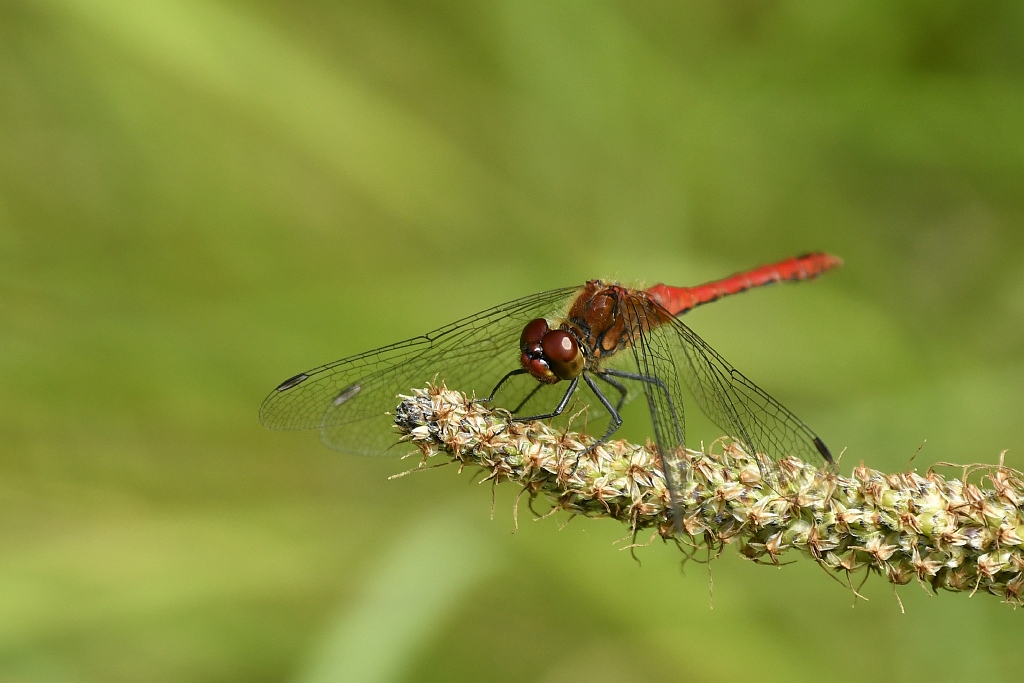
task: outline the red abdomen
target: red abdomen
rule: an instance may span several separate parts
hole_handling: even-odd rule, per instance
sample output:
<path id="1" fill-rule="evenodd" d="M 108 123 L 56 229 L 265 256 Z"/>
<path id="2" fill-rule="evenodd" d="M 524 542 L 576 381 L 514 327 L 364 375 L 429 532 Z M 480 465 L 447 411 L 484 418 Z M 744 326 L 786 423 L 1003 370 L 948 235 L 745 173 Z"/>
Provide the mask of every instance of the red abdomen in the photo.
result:
<path id="1" fill-rule="evenodd" d="M 662 284 L 658 284 L 646 290 L 648 295 L 673 315 L 679 315 L 697 306 L 708 303 L 729 295 L 781 281 L 793 281 L 811 279 L 842 264 L 840 259 L 827 253 L 817 252 L 783 260 L 779 262 L 736 274 L 723 279 L 691 287 L 678 287 Z"/>

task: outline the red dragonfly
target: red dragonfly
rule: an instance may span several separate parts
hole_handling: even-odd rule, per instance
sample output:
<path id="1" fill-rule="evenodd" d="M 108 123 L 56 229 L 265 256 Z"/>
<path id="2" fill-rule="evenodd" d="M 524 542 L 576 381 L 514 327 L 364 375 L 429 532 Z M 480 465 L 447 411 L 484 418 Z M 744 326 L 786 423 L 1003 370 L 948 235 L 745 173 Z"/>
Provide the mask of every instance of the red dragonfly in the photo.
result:
<path id="1" fill-rule="evenodd" d="M 397 394 L 442 378 L 448 385 L 508 409 L 514 421 L 554 418 L 564 414 L 573 398 L 610 416 L 608 426 L 595 446 L 608 440 L 622 424 L 622 406 L 641 390 L 647 402 L 669 492 L 674 495 L 680 488 L 674 456 L 685 444 L 683 384 L 706 415 L 749 451 L 777 458 L 789 455 L 832 462 L 832 456 L 822 440 L 800 419 L 737 370 L 678 318 L 695 307 L 739 292 L 777 282 L 811 279 L 841 264 L 840 259 L 824 253 L 810 253 L 694 287 L 653 286 L 644 291 L 598 280 L 527 296 L 464 318 L 427 334 L 320 366 L 286 379 L 262 402 L 260 421 L 271 429 L 318 429 L 324 444 L 341 451 L 371 455 L 382 454 L 395 444 L 392 416 Z"/>

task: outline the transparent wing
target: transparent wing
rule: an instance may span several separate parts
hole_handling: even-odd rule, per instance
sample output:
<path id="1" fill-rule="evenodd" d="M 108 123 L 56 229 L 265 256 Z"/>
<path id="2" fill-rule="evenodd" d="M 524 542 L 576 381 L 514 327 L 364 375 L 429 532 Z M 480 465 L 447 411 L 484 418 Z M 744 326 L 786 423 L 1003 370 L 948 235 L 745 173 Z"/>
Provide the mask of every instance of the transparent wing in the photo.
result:
<path id="1" fill-rule="evenodd" d="M 454 389 L 486 397 L 505 373 L 519 367 L 519 337 L 526 322 L 537 317 L 558 318 L 580 288 L 574 287 L 553 290 L 511 301 L 447 325 L 427 334 L 320 366 L 285 381 L 264 400 L 260 410 L 260 420 L 266 427 L 274 429 L 319 429 L 324 443 L 337 450 L 364 455 L 381 455 L 397 442 L 389 414 L 397 404 L 396 396 L 422 386 L 436 378 Z M 502 392 L 501 407 L 513 407 L 537 387 L 537 382 L 526 376 L 527 382 L 510 382 Z"/>
<path id="2" fill-rule="evenodd" d="M 684 383 L 703 412 L 728 434 L 739 440 L 750 453 L 759 453 L 775 459 L 793 455 L 808 461 L 819 459 L 832 463 L 831 455 L 819 437 L 801 420 L 735 368 L 683 323 L 656 304 L 640 297 L 625 300 L 631 329 L 632 355 L 648 404 L 663 471 L 674 511 L 680 506 L 683 471 L 680 457 L 685 446 L 684 395 L 682 388 Z M 674 523 L 678 526 L 682 521 L 675 515 Z"/>
<path id="3" fill-rule="evenodd" d="M 804 422 L 736 369 L 678 318 L 671 319 L 648 335 L 653 339 L 665 339 L 658 345 L 672 347 L 676 366 L 700 408 L 718 426 L 742 442 L 749 452 L 762 454 L 775 459 L 793 455 L 809 462 L 821 460 L 831 463 L 832 457 L 824 443 Z"/>
<path id="4" fill-rule="evenodd" d="M 641 299 L 633 298 L 624 300 L 631 328 L 632 352 L 648 404 L 662 469 L 670 495 L 673 510 L 679 510 L 683 472 L 681 468 L 680 457 L 685 447 L 685 428 L 683 395 L 677 355 L 674 351 L 674 339 L 669 335 L 659 334 L 658 331 L 668 313 L 653 303 Z M 673 514 L 675 526 L 680 527 L 682 520 Z"/>

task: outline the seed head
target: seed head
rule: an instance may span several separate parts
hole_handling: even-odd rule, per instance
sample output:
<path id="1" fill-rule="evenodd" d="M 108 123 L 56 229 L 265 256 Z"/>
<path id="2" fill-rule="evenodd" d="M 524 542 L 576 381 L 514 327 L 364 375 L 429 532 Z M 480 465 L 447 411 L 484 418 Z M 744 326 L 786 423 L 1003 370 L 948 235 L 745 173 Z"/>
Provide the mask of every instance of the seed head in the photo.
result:
<path id="1" fill-rule="evenodd" d="M 397 407 L 395 423 L 403 438 L 421 450 L 424 464 L 434 456 L 484 469 L 486 481 L 518 483 L 532 497 L 545 497 L 555 509 L 592 517 L 609 517 L 625 523 L 634 534 L 644 529 L 686 548 L 705 546 L 714 553 L 734 543 L 744 557 L 778 565 L 781 556 L 791 552 L 802 553 L 826 569 L 849 575 L 863 570 L 877 573 L 898 586 L 916 579 L 936 590 L 988 592 L 1016 606 L 1024 599 L 1024 475 L 1001 465 L 964 468 L 963 479 L 947 479 L 933 470 L 885 475 L 860 463 L 847 478 L 788 456 L 778 461 L 745 452 L 737 442 L 720 439 L 709 452 L 688 450 L 678 455 L 680 489 L 673 506 L 655 448 L 614 440 L 595 447 L 590 435 L 556 430 L 543 422 L 509 422 L 507 412 L 490 409 L 440 385 L 415 390 Z M 981 473 L 979 484 L 967 481 L 969 475 Z"/>

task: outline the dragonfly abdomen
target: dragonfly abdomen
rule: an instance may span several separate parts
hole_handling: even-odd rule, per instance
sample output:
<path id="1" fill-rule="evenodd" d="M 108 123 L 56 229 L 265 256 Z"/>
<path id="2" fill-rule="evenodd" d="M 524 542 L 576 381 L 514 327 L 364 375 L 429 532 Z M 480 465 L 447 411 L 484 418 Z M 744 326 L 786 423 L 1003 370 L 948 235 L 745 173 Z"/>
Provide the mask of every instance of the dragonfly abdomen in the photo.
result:
<path id="1" fill-rule="evenodd" d="M 726 278 L 691 287 L 678 287 L 662 284 L 658 284 L 646 290 L 648 295 L 673 315 L 678 316 L 700 305 L 712 302 L 726 296 L 782 281 L 795 281 L 812 279 L 842 264 L 841 260 L 829 254 L 818 252 L 790 258 L 773 264 L 735 274 Z"/>

